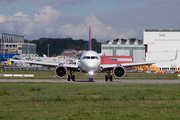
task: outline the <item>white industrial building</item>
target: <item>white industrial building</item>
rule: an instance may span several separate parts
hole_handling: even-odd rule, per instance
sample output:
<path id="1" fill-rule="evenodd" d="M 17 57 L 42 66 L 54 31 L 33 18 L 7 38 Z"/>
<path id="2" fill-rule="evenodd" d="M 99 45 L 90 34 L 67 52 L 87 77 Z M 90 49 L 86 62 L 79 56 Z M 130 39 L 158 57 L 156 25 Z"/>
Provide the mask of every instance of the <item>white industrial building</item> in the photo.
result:
<path id="1" fill-rule="evenodd" d="M 107 41 L 101 44 L 101 53 L 102 55 L 113 56 L 133 56 L 133 62 L 141 62 L 145 61 L 145 46 L 144 46 L 142 41 L 141 40 L 133 39 L 135 38 L 129 39 L 121 39 L 117 38 L 119 39 L 111 40 Z"/>
<path id="2" fill-rule="evenodd" d="M 175 67 L 180 68 L 180 34 L 180 30 L 151 30 L 148 29 L 144 30 L 144 42 L 146 53 L 146 61 L 163 60 L 165 60 L 174 59 L 176 54 L 176 50 L 178 49 L 177 59 L 175 61 L 169 62 L 159 62 L 155 64 L 155 66 L 164 69 L 170 69 Z"/>
<path id="3" fill-rule="evenodd" d="M 3 33 L 2 32 L 1 37 L 0 50 L 0 54 L 36 54 L 36 44 L 28 43 L 24 43 L 24 36 L 11 34 Z"/>

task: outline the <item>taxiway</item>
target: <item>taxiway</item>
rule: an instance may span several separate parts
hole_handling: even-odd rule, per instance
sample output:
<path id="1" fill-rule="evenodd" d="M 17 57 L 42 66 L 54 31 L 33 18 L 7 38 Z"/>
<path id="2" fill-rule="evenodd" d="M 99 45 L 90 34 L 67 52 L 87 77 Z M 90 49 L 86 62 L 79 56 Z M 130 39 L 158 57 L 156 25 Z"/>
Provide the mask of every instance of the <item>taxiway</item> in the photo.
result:
<path id="1" fill-rule="evenodd" d="M 145 79 L 147 80 L 140 79 L 142 80 L 134 79 L 129 80 L 125 79 L 117 80 L 113 80 L 113 82 L 108 81 L 107 83 L 105 80 L 99 79 L 92 81 L 94 82 L 89 82 L 86 80 L 80 80 L 72 81 L 68 81 L 64 79 L 1 79 L 0 82 L 43 82 L 58 83 L 69 83 L 84 84 L 180 84 L 180 80 L 158 80 L 160 79 L 156 80 L 155 79 L 153 80 L 149 80 Z"/>

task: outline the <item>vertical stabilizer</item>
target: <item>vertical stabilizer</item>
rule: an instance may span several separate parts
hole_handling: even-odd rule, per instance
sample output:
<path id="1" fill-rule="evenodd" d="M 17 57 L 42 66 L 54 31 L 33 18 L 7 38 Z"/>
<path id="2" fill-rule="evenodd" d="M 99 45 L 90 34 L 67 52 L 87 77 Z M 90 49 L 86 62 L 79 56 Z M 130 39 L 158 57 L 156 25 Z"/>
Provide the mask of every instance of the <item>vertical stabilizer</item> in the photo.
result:
<path id="1" fill-rule="evenodd" d="M 91 50 L 91 25 L 89 25 L 89 50 Z"/>

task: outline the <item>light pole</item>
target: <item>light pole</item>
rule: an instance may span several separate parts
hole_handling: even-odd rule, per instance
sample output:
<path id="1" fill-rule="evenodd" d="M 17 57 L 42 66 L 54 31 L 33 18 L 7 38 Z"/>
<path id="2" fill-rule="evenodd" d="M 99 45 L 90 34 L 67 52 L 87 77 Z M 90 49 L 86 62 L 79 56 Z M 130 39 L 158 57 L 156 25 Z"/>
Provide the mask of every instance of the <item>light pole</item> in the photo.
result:
<path id="1" fill-rule="evenodd" d="M 28 59 L 29 57 L 29 41 L 28 43 Z"/>
<path id="2" fill-rule="evenodd" d="M 49 45 L 51 44 L 47 44 L 48 48 L 48 58 L 49 56 Z"/>

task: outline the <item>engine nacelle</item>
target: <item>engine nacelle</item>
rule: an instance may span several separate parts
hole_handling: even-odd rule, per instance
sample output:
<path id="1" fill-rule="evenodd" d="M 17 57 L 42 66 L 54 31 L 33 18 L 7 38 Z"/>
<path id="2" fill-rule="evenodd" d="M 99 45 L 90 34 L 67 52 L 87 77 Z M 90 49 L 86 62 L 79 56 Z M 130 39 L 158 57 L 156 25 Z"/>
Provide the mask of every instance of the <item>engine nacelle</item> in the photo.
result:
<path id="1" fill-rule="evenodd" d="M 116 66 L 115 68 L 114 66 L 113 73 L 114 77 L 119 78 L 123 78 L 125 76 L 126 72 L 125 68 L 122 66 Z"/>
<path id="2" fill-rule="evenodd" d="M 61 78 L 63 78 L 67 76 L 68 72 L 67 68 L 65 66 L 61 65 L 60 65 L 56 67 L 55 72 L 56 77 Z"/>

